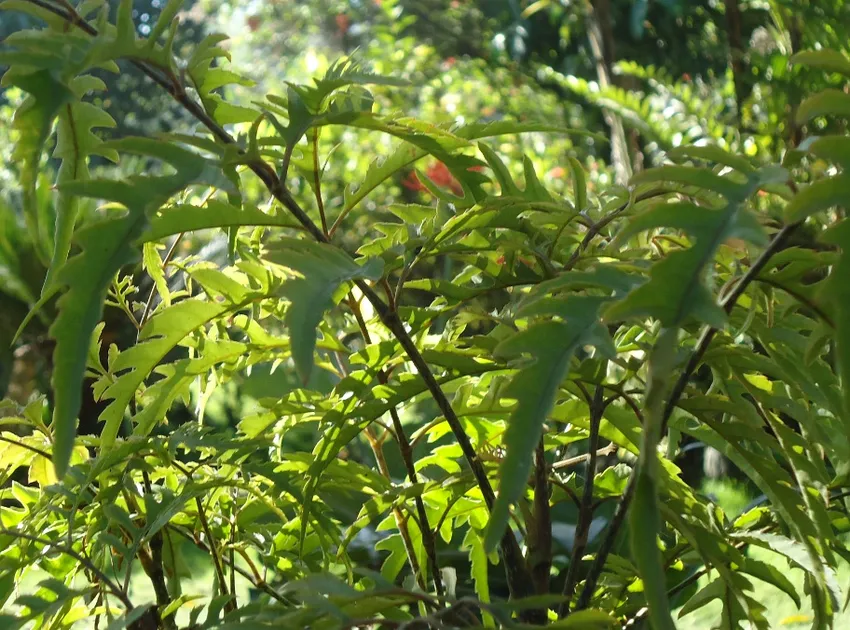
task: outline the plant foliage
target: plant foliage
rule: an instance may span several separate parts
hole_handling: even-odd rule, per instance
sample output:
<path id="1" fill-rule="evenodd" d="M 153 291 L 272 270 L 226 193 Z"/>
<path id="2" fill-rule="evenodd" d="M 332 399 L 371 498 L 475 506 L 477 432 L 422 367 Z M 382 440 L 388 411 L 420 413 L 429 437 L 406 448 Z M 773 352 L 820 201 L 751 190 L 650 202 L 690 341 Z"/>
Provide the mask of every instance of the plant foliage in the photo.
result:
<path id="1" fill-rule="evenodd" d="M 835 572 L 847 549 L 850 472 L 850 226 L 842 213 L 849 193 L 850 139 L 845 133 L 811 134 L 777 160 L 736 148 L 740 135 L 719 116 L 723 104 L 668 85 L 661 73 L 627 65 L 622 68 L 679 103 L 676 123 L 635 92 L 565 79 L 568 88 L 633 122 L 667 152 L 623 186 L 591 187 L 578 159 L 568 160 L 572 190 L 556 192 L 529 157 L 511 157 L 493 139 L 542 133 L 598 142 L 598 137 L 542 121 L 430 123 L 380 107 L 382 95 L 409 88 L 346 57 L 310 84 L 290 83 L 265 97 L 237 98 L 253 83 L 230 69 L 222 35 L 209 35 L 178 59 L 179 0 L 169 0 L 143 38 L 125 0 L 112 18 L 106 3 L 5 0 L 3 10 L 27 13 L 44 25 L 8 36 L 0 61 L 9 66 L 3 83 L 25 91 L 13 124 L 27 226 L 32 242 L 49 242 L 46 282 L 23 327 L 56 297 L 50 396 L 0 407 L 0 596 L 3 627 L 65 628 L 85 619 L 112 629 L 196 628 L 619 627 L 647 616 L 653 628 L 674 628 L 671 601 L 685 592 L 681 616 L 720 600 L 719 628 L 769 628 L 765 607 L 754 597 L 754 581 L 770 583 L 797 605 L 808 598 L 813 628 L 831 628 L 845 600 Z M 92 97 L 105 86 L 92 72 L 142 72 L 199 124 L 156 136 L 103 139 L 114 122 Z M 679 465 L 685 438 L 711 446 L 732 461 L 763 498 L 734 516 L 685 482 Z M 839 51 L 799 52 L 791 62 L 841 78 L 842 86 L 812 93 L 795 109 L 795 124 L 815 132 L 850 114 L 850 61 Z M 391 152 L 359 173 L 322 167 L 320 135 L 337 129 L 391 142 Z M 231 430 L 213 429 L 204 420 L 216 394 L 262 370 L 290 375 L 241 411 Z M 52 236 L 37 206 L 51 145 L 58 163 Z M 374 193 L 406 172 L 405 185 L 423 196 L 376 210 L 364 209 Z M 221 231 L 224 254 L 178 248 L 185 233 Z M 186 548 L 201 552 L 214 577 L 200 592 L 190 590 Z M 145 175 L 88 171 L 97 155 L 119 163 L 141 158 Z M 84 394 L 102 402 L 96 434 L 80 434 Z M 804 575 L 803 592 L 777 567 L 748 552 L 767 549 Z M 133 340 L 106 337 L 106 314 L 115 311 L 133 323 Z M 346 235 L 352 213 L 371 213 L 366 237 Z M 142 603 L 129 586 L 149 580 L 156 600 Z M 99 201 L 95 220 L 78 225 L 80 203 Z M 714 117 L 680 142 L 674 126 Z M 790 240 L 805 228 L 815 237 L 807 246 Z M 337 196 L 327 195 L 328 180 L 344 183 Z M 559 525 L 575 522 L 570 538 Z"/>

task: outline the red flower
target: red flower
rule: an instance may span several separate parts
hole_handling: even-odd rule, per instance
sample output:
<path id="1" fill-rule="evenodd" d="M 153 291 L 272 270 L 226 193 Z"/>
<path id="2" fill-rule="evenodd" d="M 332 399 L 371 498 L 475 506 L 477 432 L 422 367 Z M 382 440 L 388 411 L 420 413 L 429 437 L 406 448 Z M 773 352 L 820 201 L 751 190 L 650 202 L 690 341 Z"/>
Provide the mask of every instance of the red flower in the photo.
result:
<path id="1" fill-rule="evenodd" d="M 437 161 L 428 168 L 426 172 L 427 176 L 438 186 L 450 189 L 455 195 L 459 196 L 463 194 L 463 190 L 460 184 L 452 174 L 444 163 Z"/>
<path id="2" fill-rule="evenodd" d="M 439 187 L 448 189 L 457 196 L 463 196 L 463 188 L 444 163 L 437 161 L 430 165 L 426 170 L 426 175 L 433 183 Z M 427 189 L 418 178 L 415 171 L 410 171 L 402 182 L 404 187 L 414 191 L 426 191 Z M 483 167 L 471 167 L 470 170 L 481 170 Z"/>
<path id="3" fill-rule="evenodd" d="M 417 191 L 422 191 L 427 190 L 423 184 L 419 180 L 415 171 L 410 171 L 403 181 L 402 180 L 402 185 L 410 190 Z"/>
<path id="4" fill-rule="evenodd" d="M 350 27 L 350 20 L 347 15 L 343 14 L 337 14 L 335 17 L 335 21 L 340 35 L 345 35 Z"/>

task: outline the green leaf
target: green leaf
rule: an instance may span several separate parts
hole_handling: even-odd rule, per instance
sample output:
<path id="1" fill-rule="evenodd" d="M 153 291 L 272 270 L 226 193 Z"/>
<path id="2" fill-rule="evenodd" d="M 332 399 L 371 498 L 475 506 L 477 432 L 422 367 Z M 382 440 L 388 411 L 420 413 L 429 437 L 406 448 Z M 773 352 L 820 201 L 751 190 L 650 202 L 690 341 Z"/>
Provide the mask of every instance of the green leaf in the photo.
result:
<path id="1" fill-rule="evenodd" d="M 820 116 L 832 115 L 841 116 L 850 116 L 850 96 L 842 91 L 835 89 L 828 89 L 809 97 L 802 102 L 797 110 L 796 119 L 798 123 L 805 123 Z"/>
<path id="2" fill-rule="evenodd" d="M 248 206 L 241 208 L 219 200 L 210 200 L 203 207 L 186 204 L 169 205 L 150 218 L 150 225 L 142 236 L 144 242 L 157 241 L 165 237 L 181 233 L 206 229 L 248 226 L 269 226 L 295 228 L 297 224 L 287 215 L 282 213 L 268 214 L 256 208 Z"/>
<path id="3" fill-rule="evenodd" d="M 799 609 L 802 603 L 796 587 L 775 565 L 745 556 L 739 570 L 774 586 L 789 596 Z"/>
<path id="4" fill-rule="evenodd" d="M 749 159 L 728 151 L 716 145 L 700 145 L 698 146 L 690 145 L 675 148 L 668 151 L 667 156 L 670 160 L 675 160 L 683 158 L 688 159 L 696 159 L 713 163 L 721 164 L 728 166 L 746 174 L 754 172 L 755 168 Z"/>
<path id="5" fill-rule="evenodd" d="M 56 147 L 53 156 L 62 160 L 55 182 L 60 189 L 56 201 L 56 215 L 53 239 L 53 251 L 42 293 L 52 283 L 57 272 L 66 261 L 69 253 L 78 211 L 78 197 L 62 189 L 61 185 L 67 182 L 88 180 L 89 176 L 88 157 L 95 153 L 117 161 L 116 151 L 103 149 L 103 143 L 93 131 L 95 127 L 110 128 L 116 124 L 112 117 L 95 105 L 79 100 L 85 93 L 93 89 L 104 90 L 105 86 L 100 80 L 89 76 L 75 78 L 71 86 L 78 98 L 62 107 L 59 116 Z"/>
<path id="6" fill-rule="evenodd" d="M 114 619 L 106 626 L 105 630 L 123 630 L 150 613 L 151 606 L 146 605 L 136 607 L 122 615 L 119 616 Z"/>
<path id="7" fill-rule="evenodd" d="M 816 181 L 799 191 L 785 208 L 785 217 L 787 221 L 792 222 L 800 221 L 814 214 L 839 205 L 847 205 L 850 189 L 850 174 L 843 173 L 834 177 Z"/>
<path id="8" fill-rule="evenodd" d="M 833 72 L 838 73 L 850 78 L 850 61 L 843 53 L 829 49 L 823 49 L 821 50 L 807 50 L 795 54 L 789 59 L 790 63 L 804 65 L 829 72 Z"/>
<path id="9" fill-rule="evenodd" d="M 656 630 L 674 630 L 668 599 L 664 567 L 657 541 L 662 529 L 662 521 L 659 514 L 659 478 L 658 446 L 661 436 L 661 428 L 665 400 L 676 356 L 678 328 L 666 328 L 661 331 L 650 356 L 648 369 L 647 390 L 644 405 L 646 410 L 639 458 L 635 472 L 636 478 L 633 502 L 628 517 L 632 554 L 643 583 L 652 626 Z"/>
<path id="10" fill-rule="evenodd" d="M 822 294 L 826 302 L 832 306 L 835 314 L 834 320 L 836 325 L 835 336 L 837 370 L 841 380 L 841 389 L 844 399 L 844 412 L 843 416 L 845 429 L 850 433 L 850 280 L 850 220 L 845 219 L 828 230 L 823 237 L 824 241 L 838 245 L 841 249 L 841 256 L 832 268 Z"/>
<path id="11" fill-rule="evenodd" d="M 139 251 L 136 242 L 143 232 L 147 221 L 147 215 L 203 174 L 207 161 L 188 151 L 160 142 L 141 139 L 126 139 L 110 144 L 109 148 L 159 158 L 171 164 L 177 171 L 172 175 L 155 177 L 135 177 L 125 181 L 96 180 L 64 183 L 61 190 L 66 193 L 118 202 L 127 208 L 126 213 L 109 217 L 94 223 L 79 232 L 76 239 L 81 252 L 69 260 L 58 273 L 56 282 L 67 289 L 58 302 L 59 314 L 50 329 L 50 334 L 56 341 L 52 381 L 55 394 L 55 402 L 53 418 L 54 464 L 59 480 L 65 474 L 73 447 L 77 414 L 79 410 L 88 349 L 92 333 L 100 318 L 107 289 L 116 273 L 125 265 L 139 260 Z"/>
<path id="12" fill-rule="evenodd" d="M 617 627 L 617 621 L 606 611 L 594 609 L 587 609 L 573 612 L 566 618 L 550 622 L 545 626 L 549 628 L 579 630 L 595 630 L 612 629 Z M 539 628 L 540 626 L 522 624 L 522 625 L 512 627 L 528 630 L 532 628 Z"/>
<path id="13" fill-rule="evenodd" d="M 377 159 L 371 163 L 362 181 L 358 185 L 346 187 L 341 217 L 349 213 L 356 205 L 378 186 L 405 167 L 428 155 L 428 151 L 424 148 L 408 142 L 401 142 L 389 156 Z M 450 152 L 466 145 L 470 141 L 502 135 L 541 132 L 572 134 L 593 137 L 605 142 L 604 137 L 591 133 L 538 122 L 497 121 L 499 122 L 466 125 L 452 130 L 452 134 L 440 138 L 439 147 L 441 152 Z"/>
<path id="14" fill-rule="evenodd" d="M 767 168 L 748 175 L 746 184 L 739 184 L 704 169 L 684 167 L 664 167 L 641 172 L 633 178 L 634 182 L 669 181 L 688 184 L 715 191 L 727 198 L 728 202 L 723 209 L 711 210 L 685 204 L 674 204 L 672 209 L 665 204 L 660 204 L 633 219 L 636 228 L 626 227 L 626 233 L 661 225 L 667 225 L 683 229 L 696 239 L 695 245 L 685 250 L 677 250 L 668 254 L 650 270 L 650 280 L 607 309 L 604 319 L 611 321 L 639 317 L 652 317 L 658 319 L 664 327 L 678 327 L 693 317 L 717 328 L 724 327 L 727 317 L 706 286 L 705 280 L 717 250 L 727 239 L 736 236 L 763 242 L 763 236 L 756 221 L 742 209 L 744 201 L 766 181 L 784 177 L 782 169 Z"/>
<path id="15" fill-rule="evenodd" d="M 496 355 L 510 357 L 529 355 L 533 358 L 518 371 L 503 394 L 518 401 L 509 419 L 503 441 L 506 451 L 499 473 L 499 494 L 493 507 L 485 538 L 485 549 L 490 553 L 496 548 L 508 524 L 511 506 L 523 496 L 531 467 L 532 455 L 539 441 L 544 421 L 554 405 L 555 396 L 567 371 L 574 352 L 598 324 L 598 312 L 601 304 L 609 298 L 578 296 L 565 299 L 535 302 L 519 314 L 523 316 L 540 315 L 558 315 L 566 322 L 548 321 L 534 324 L 503 341 L 496 349 Z"/>
<path id="16" fill-rule="evenodd" d="M 44 235 L 38 217 L 36 190 L 40 163 L 44 145 L 51 131 L 53 123 L 62 107 L 73 98 L 74 94 L 65 84 L 58 80 L 50 70 L 41 70 L 30 74 L 7 73 L 3 81 L 19 87 L 30 95 L 15 112 L 12 127 L 20 134 L 11 158 L 22 163 L 20 181 L 23 192 L 23 203 L 25 215 L 32 239 L 36 244 L 43 245 Z"/>
<path id="17" fill-rule="evenodd" d="M 380 259 L 370 259 L 360 266 L 340 250 L 331 246 L 298 239 L 280 239 L 270 246 L 265 258 L 271 262 L 287 267 L 301 275 L 286 282 L 280 293 L 290 301 L 284 320 L 292 341 L 292 356 L 302 381 L 307 382 L 312 371 L 316 341 L 316 331 L 325 311 L 333 306 L 333 298 L 342 284 L 357 279 L 379 280 L 383 271 Z"/>
<path id="18" fill-rule="evenodd" d="M 471 576 L 474 583 L 475 592 L 481 602 L 490 603 L 490 594 L 488 574 L 489 570 L 489 563 L 481 535 L 474 528 L 469 527 L 461 545 L 461 549 L 468 550 L 471 564 Z M 495 623 L 491 615 L 485 611 L 481 611 L 484 627 L 495 627 Z"/>
<path id="19" fill-rule="evenodd" d="M 635 234 L 647 230 L 664 227 L 682 230 L 690 236 L 698 238 L 724 224 L 730 217 L 722 210 L 715 210 L 684 202 L 658 204 L 634 217 L 617 237 L 616 242 L 622 243 Z M 731 217 L 735 224 L 726 227 L 726 238 L 740 238 L 758 245 L 763 245 L 767 243 L 766 233 L 754 215 L 746 210 L 741 210 Z"/>
<path id="20" fill-rule="evenodd" d="M 679 619 L 699 609 L 712 602 L 713 600 L 722 598 L 725 593 L 725 582 L 720 578 L 716 578 L 710 582 L 698 591 L 683 605 L 678 614 Z"/>
<path id="21" fill-rule="evenodd" d="M 844 136 L 833 135 L 820 137 L 814 140 L 809 147 L 809 151 L 813 154 L 819 157 L 836 163 L 842 166 L 845 170 L 850 168 L 850 137 Z"/>

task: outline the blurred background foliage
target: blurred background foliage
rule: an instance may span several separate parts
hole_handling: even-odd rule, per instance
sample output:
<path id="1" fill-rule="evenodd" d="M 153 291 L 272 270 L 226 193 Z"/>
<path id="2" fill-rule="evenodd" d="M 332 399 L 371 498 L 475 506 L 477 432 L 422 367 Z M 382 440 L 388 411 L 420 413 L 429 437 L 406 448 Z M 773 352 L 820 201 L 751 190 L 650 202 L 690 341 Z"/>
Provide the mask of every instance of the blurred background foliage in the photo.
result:
<path id="1" fill-rule="evenodd" d="M 342 55 L 354 54 L 375 72 L 405 78 L 412 84 L 407 90 L 373 88 L 376 111 L 400 111 L 439 124 L 514 119 L 549 122 L 588 132 L 584 135 L 524 134 L 493 146 L 521 176 L 521 154 L 528 154 L 548 189 L 560 193 L 572 185 L 568 158 L 576 158 L 587 171 L 590 189 L 604 190 L 662 159 L 663 152 L 676 146 L 710 140 L 764 161 L 779 161 L 802 137 L 792 120 L 802 97 L 829 86 L 822 72 L 788 65 L 792 53 L 811 48 L 847 49 L 850 4 L 840 0 L 236 0 L 186 0 L 177 52 L 212 32 L 226 32 L 236 71 L 244 74 L 244 94 L 238 85 L 230 98 L 250 100 L 253 94 L 284 94 L 287 82 L 307 83 Z M 2 124 L 0 132 L 0 226 L 0 394 L 22 402 L 48 390 L 52 346 L 45 333 L 53 317 L 49 304 L 12 347 L 11 340 L 42 288 L 50 236 L 33 237 L 24 227 L 17 173 L 10 157 L 13 144 L 11 124 Z M 168 98 L 136 72 L 102 76 L 109 86 L 101 102 L 118 124 L 110 136 L 190 130 L 193 125 Z M 317 140 L 326 162 L 323 192 L 331 216 L 342 203 L 345 189 L 359 184 L 373 161 L 389 155 L 396 143 L 387 136 L 326 126 Z M 280 396 L 297 385 L 296 375 L 284 367 L 259 366 L 249 376 L 195 394 L 192 404 L 209 425 L 231 429 L 266 396 Z M 430 202 L 431 195 L 411 170 L 372 193 L 345 221 L 338 232 L 353 251 L 385 217 L 392 203 Z M 178 255 L 220 260 L 227 256 L 226 237 L 198 232 L 174 242 Z M 124 348 L 133 342 L 136 332 L 121 308 L 108 308 L 103 339 Z M 302 204 L 312 207 L 309 155 L 294 155 L 290 187 Z M 135 0 L 135 16 L 141 36 L 158 15 L 163 0 Z M 80 432 L 95 432 L 100 406 L 87 387 Z M 444 166 L 434 161 L 418 166 L 438 186 L 451 190 L 456 184 Z M 44 225 L 52 225 L 53 194 L 49 177 L 41 181 L 39 203 Z M 0 39 L 29 25 L 23 13 L 0 13 Z M 0 120 L 9 121 L 21 94 L 8 88 L 0 93 Z M 438 260 L 418 268 L 423 276 L 451 278 L 457 273 Z M 256 181 L 244 180 L 250 203 L 267 204 Z M 143 305 L 151 281 L 139 276 L 140 293 L 129 298 Z M 333 386 L 328 372 L 315 374 L 314 390 Z M 744 488 L 728 501 L 740 509 L 751 499 Z M 350 456 L 368 461 L 367 448 L 354 442 Z M 290 447 L 309 450 L 316 438 L 312 433 Z M 407 408 L 404 421 L 414 424 L 424 415 Z M 847 131 L 825 127 L 842 123 L 819 121 L 822 133 Z M 390 461 L 391 468 L 402 474 L 400 461 Z M 170 422 L 181 423 L 180 413 L 171 413 Z M 128 172 L 145 165 L 123 165 Z M 115 167 L 97 162 L 94 169 Z M 722 495 L 723 487 L 707 486 Z"/>

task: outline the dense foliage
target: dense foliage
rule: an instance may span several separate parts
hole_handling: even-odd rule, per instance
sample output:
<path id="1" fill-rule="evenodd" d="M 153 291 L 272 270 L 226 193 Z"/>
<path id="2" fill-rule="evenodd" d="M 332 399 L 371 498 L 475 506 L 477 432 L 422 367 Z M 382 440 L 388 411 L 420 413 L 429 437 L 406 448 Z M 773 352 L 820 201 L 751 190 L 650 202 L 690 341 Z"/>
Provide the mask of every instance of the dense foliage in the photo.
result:
<path id="1" fill-rule="evenodd" d="M 680 24 L 708 31 L 718 17 L 676 1 L 631 3 L 628 21 L 611 22 L 609 13 L 626 3 L 526 3 L 514 18 L 463 3 L 420 2 L 318 3 L 311 14 L 284 2 L 258 6 L 258 12 L 290 11 L 292 37 L 274 38 L 251 13 L 235 53 L 255 44 L 261 52 L 245 77 L 221 35 L 188 36 L 180 18 L 199 18 L 196 9 L 171 0 L 140 21 L 133 1 L 4 0 L 4 15 L 26 16 L 0 49 L 13 149 L 3 175 L 20 190 L 2 197 L 0 343 L 17 348 L 0 417 L 0 589 L 2 627 L 210 628 L 624 627 L 674 628 L 673 608 L 681 617 L 715 603 L 714 628 L 769 628 L 771 614 L 755 594 L 755 583 L 771 584 L 805 612 L 800 615 L 812 628 L 832 628 L 846 598 L 837 578 L 850 522 L 850 226 L 843 213 L 848 195 L 850 64 L 829 21 L 815 31 L 781 2 L 769 3 L 774 43 L 742 61 L 742 30 L 757 31 L 733 0 L 721 3 L 731 38 L 682 81 L 651 57 L 617 62 L 607 41 L 626 24 L 635 42 Z M 692 445 L 709 446 L 730 460 L 761 497 L 734 514 L 685 478 L 682 468 Z M 175 105 L 165 124 L 117 125 L 133 98 L 110 111 L 105 72 L 162 93 Z M 339 60 L 331 62 L 297 43 L 312 23 L 338 36 Z M 551 55 L 514 22 L 541 30 L 562 20 Z M 469 28 L 463 45 L 439 26 L 459 23 Z M 578 19 L 591 32 L 588 51 L 573 35 Z M 374 30 L 374 39 L 357 42 L 355 17 Z M 25 351 L 39 353 L 27 377 L 19 373 Z M 274 46 L 291 47 L 283 76 Z M 800 9 L 845 11 L 838 0 Z M 198 565 L 210 568 L 209 581 L 197 585 Z M 410 18 L 434 3 L 429 22 Z M 758 69 L 767 66 L 777 81 L 761 82 Z"/>

